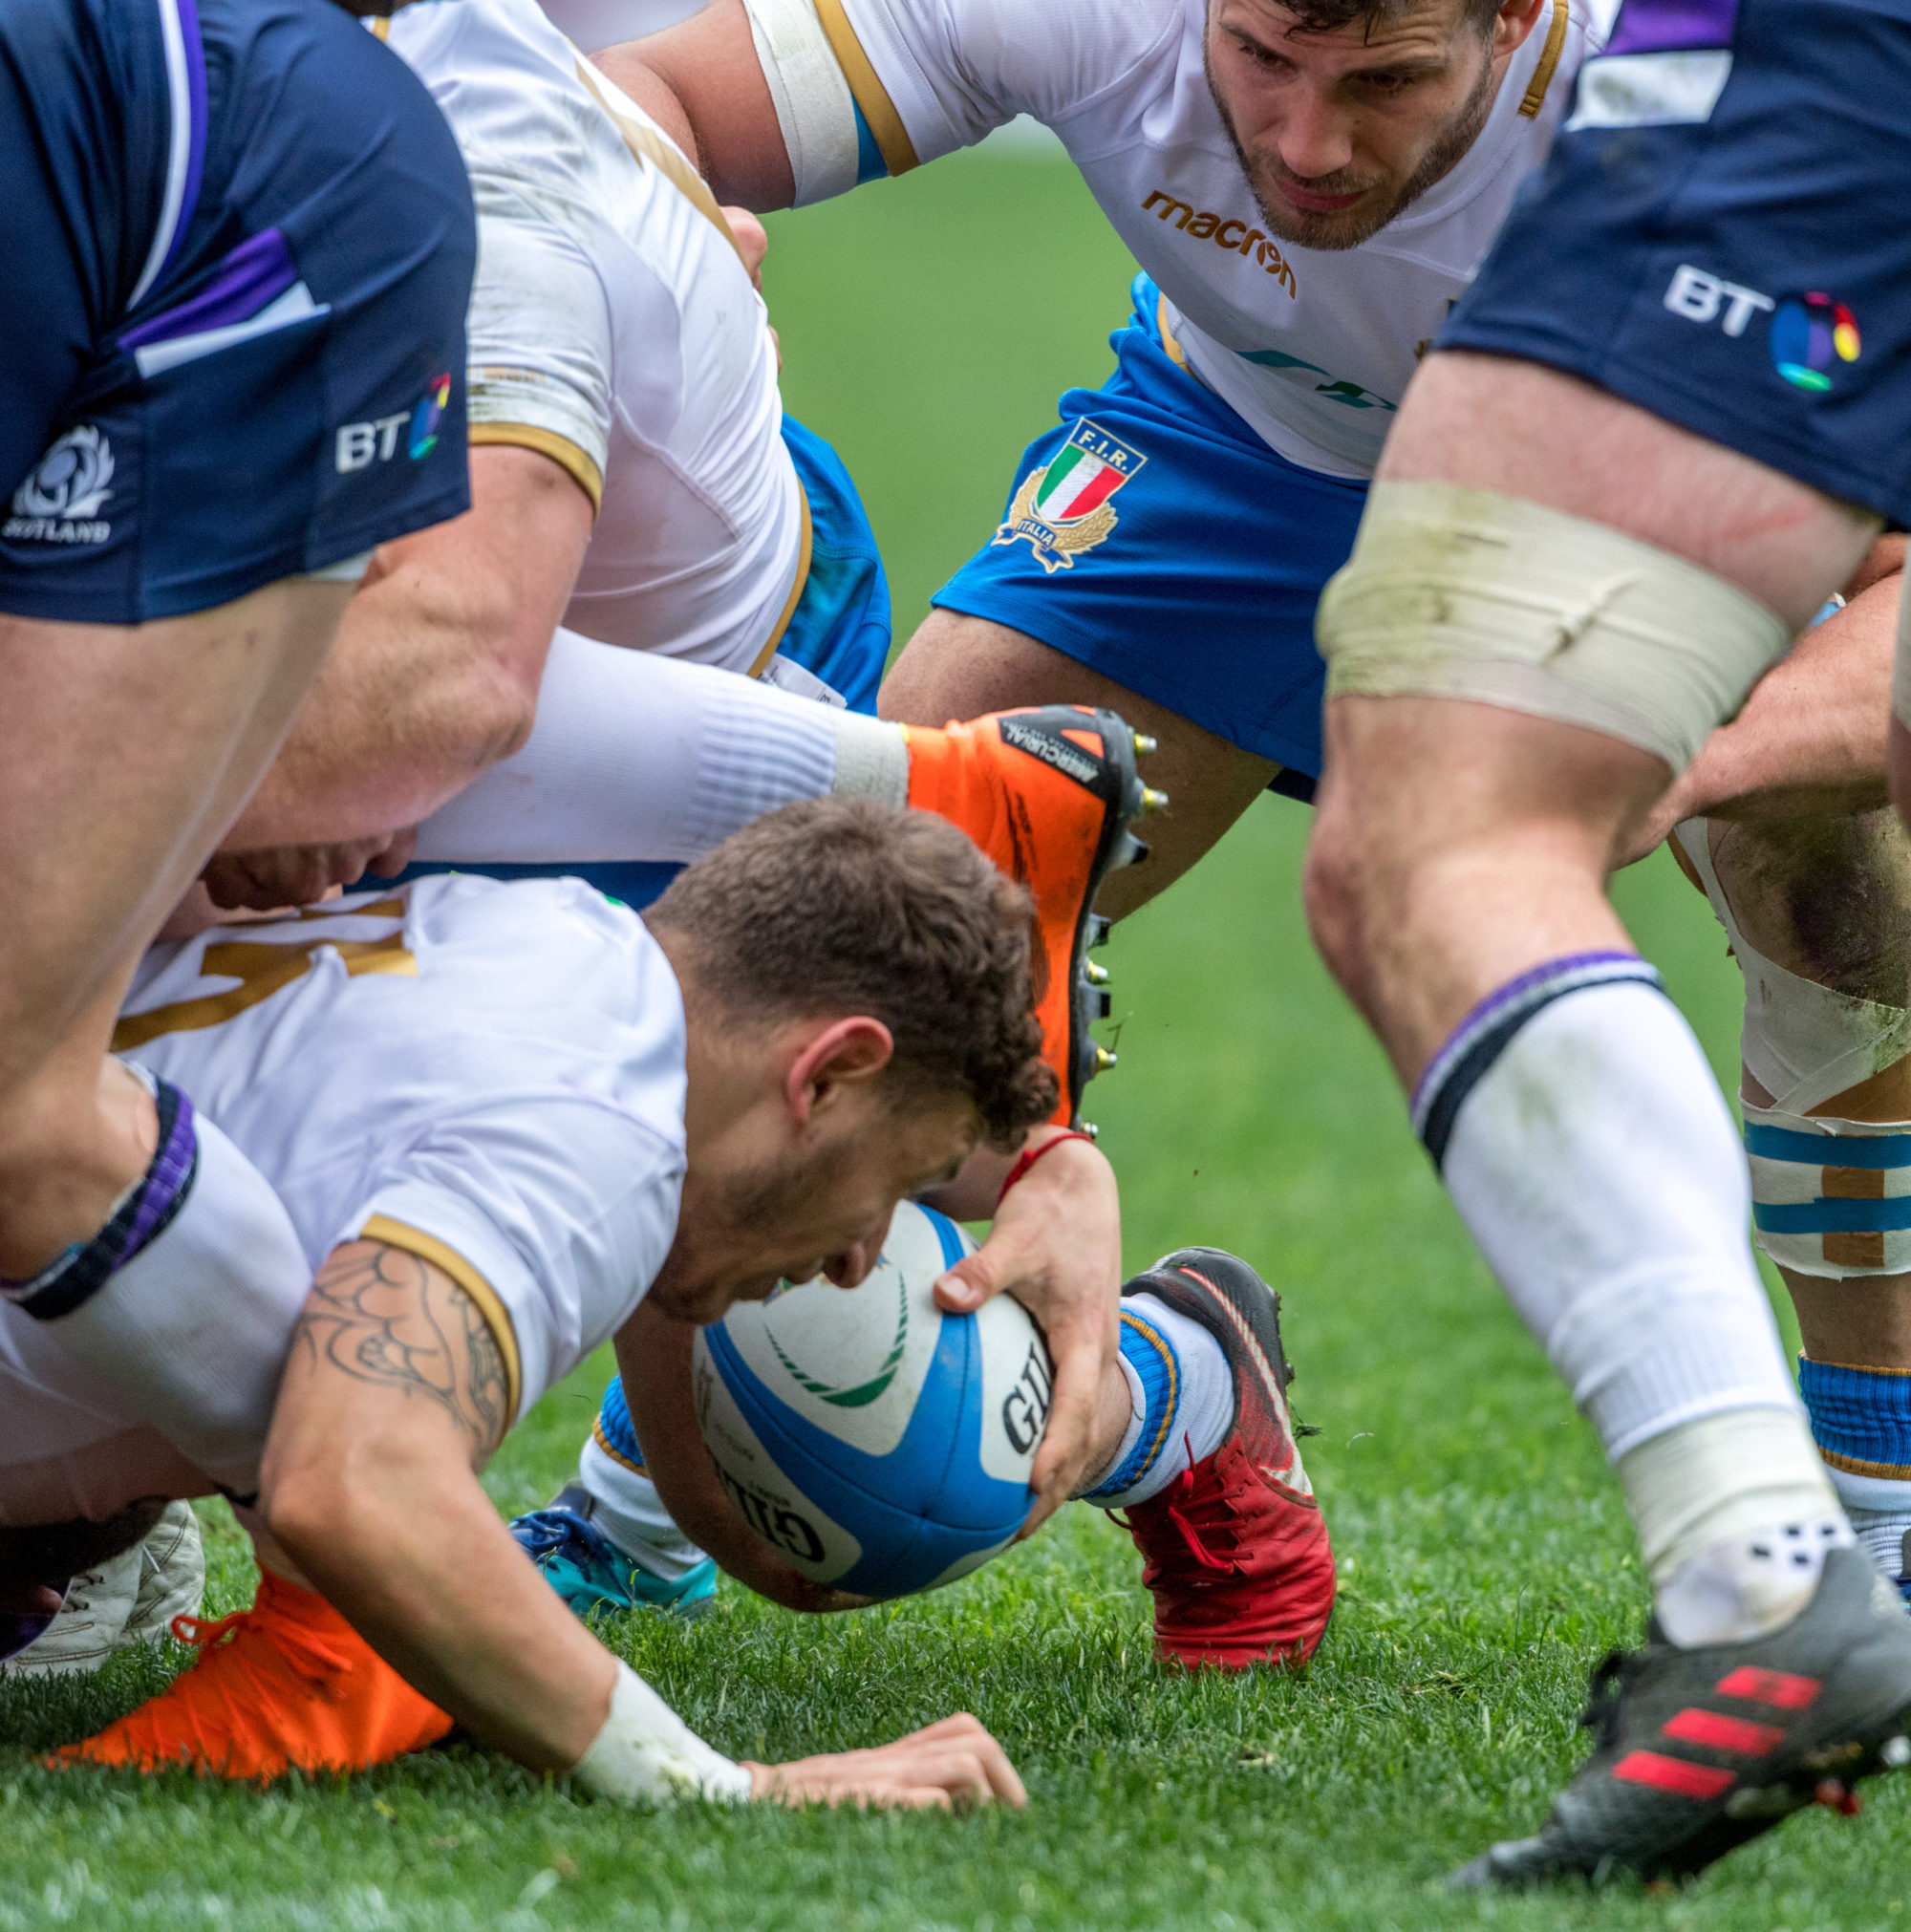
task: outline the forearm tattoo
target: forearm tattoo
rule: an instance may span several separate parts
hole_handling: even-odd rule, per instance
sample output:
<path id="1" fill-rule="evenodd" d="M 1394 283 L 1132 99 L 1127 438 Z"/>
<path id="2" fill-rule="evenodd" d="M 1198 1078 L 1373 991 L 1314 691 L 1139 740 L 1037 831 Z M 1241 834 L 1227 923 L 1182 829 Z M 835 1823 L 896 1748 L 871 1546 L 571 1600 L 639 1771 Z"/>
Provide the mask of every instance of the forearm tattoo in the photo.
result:
<path id="1" fill-rule="evenodd" d="M 315 1365 L 330 1364 L 357 1380 L 434 1402 L 457 1423 L 473 1444 L 474 1462 L 482 1462 L 495 1449 L 508 1426 L 507 1381 L 501 1352 L 481 1310 L 462 1289 L 423 1258 L 384 1243 L 361 1242 L 333 1254 L 318 1274 L 297 1334 Z"/>

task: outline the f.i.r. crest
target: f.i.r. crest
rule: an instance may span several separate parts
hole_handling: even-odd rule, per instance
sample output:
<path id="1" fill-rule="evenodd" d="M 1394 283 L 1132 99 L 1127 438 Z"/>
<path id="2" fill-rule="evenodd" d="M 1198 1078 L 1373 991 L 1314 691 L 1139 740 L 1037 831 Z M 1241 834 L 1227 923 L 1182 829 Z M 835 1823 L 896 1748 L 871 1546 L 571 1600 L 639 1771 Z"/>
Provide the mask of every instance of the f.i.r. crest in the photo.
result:
<path id="1" fill-rule="evenodd" d="M 1084 418 L 1077 420 L 1064 446 L 1050 462 L 1033 471 L 1018 490 L 991 546 L 1006 546 L 1025 539 L 1047 574 L 1073 567 L 1075 557 L 1104 543 L 1116 527 L 1117 514 L 1110 499 L 1146 464 L 1147 457 Z"/>

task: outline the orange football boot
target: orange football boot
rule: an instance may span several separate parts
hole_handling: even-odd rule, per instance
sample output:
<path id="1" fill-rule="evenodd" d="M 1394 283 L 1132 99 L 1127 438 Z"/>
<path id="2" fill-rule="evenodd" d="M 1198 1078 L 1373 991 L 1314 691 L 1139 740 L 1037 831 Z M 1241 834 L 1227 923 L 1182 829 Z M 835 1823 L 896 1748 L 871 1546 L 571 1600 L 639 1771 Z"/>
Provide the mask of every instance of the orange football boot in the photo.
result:
<path id="1" fill-rule="evenodd" d="M 1106 873 L 1146 856 L 1147 848 L 1128 828 L 1136 818 L 1168 803 L 1165 796 L 1143 785 L 1135 761 L 1155 747 L 1112 712 L 1066 704 L 997 713 L 938 730 L 903 726 L 910 755 L 909 805 L 941 815 L 964 830 L 1003 872 L 1029 887 L 1037 901 L 1042 954 L 1034 975 L 1044 1056 L 1058 1076 L 1060 1098 L 1054 1121 L 1075 1126 L 1085 1082 L 1116 1061 L 1089 1033 L 1091 1020 L 1107 1017 L 1106 972 L 1087 961 L 1086 951 L 1106 934 L 1106 922 L 1093 917 L 1092 906 Z"/>
<path id="2" fill-rule="evenodd" d="M 174 1635 L 200 1649 L 200 1657 L 168 1689 L 91 1738 L 61 1750 L 46 1761 L 54 1768 L 89 1763 L 155 1771 L 181 1766 L 237 1780 L 267 1780 L 289 1771 L 362 1770 L 432 1744 L 451 1730 L 453 1720 L 408 1685 L 325 1599 L 263 1569 L 254 1607 L 212 1621 L 184 1616 L 173 1619 Z"/>

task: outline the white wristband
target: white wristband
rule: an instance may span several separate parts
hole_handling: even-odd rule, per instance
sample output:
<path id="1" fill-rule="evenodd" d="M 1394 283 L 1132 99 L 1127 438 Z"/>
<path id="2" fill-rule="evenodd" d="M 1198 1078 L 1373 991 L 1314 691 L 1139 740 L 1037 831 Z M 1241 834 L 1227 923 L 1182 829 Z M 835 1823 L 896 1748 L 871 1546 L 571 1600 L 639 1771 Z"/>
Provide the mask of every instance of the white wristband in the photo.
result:
<path id="1" fill-rule="evenodd" d="M 750 1774 L 699 1739 L 628 1665 L 619 1661 L 608 1719 L 570 1774 L 594 1794 L 621 1800 L 664 1803 L 699 1796 L 717 1803 L 746 1799 L 752 1794 Z"/>

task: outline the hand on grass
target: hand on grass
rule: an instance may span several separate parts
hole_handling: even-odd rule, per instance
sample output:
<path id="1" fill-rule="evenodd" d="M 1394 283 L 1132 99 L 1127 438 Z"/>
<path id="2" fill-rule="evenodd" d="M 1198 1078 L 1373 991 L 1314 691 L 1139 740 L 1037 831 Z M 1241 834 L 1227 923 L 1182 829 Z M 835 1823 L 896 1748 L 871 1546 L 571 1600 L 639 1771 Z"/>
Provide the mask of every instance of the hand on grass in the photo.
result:
<path id="1" fill-rule="evenodd" d="M 999 1801 L 1020 1809 L 1027 1804 L 1027 1792 L 1002 1748 L 973 1715 L 954 1715 L 884 1747 L 768 1765 L 745 1761 L 755 1798 L 793 1805 L 854 1805 L 858 1807 L 968 1809 Z"/>
<path id="2" fill-rule="evenodd" d="M 989 1238 L 978 1251 L 956 1264 L 934 1284 L 937 1303 L 952 1312 L 970 1313 L 999 1292 L 1010 1292 L 1028 1308 L 1045 1333 L 1054 1374 L 1053 1402 L 1031 1476 L 1037 1499 L 1020 1534 L 1025 1538 L 1080 1488 L 1095 1448 L 1091 1435 L 1103 1376 L 1118 1351 L 1121 1249 L 1119 1195 L 1106 1157 L 1085 1141 L 1070 1140 L 1030 1167 L 998 1204 Z M 1028 1148 L 1038 1148 L 1062 1130 L 1041 1127 L 1029 1135 Z"/>

